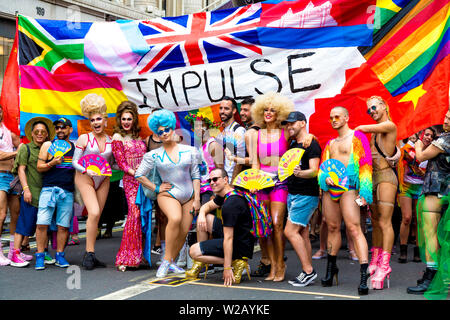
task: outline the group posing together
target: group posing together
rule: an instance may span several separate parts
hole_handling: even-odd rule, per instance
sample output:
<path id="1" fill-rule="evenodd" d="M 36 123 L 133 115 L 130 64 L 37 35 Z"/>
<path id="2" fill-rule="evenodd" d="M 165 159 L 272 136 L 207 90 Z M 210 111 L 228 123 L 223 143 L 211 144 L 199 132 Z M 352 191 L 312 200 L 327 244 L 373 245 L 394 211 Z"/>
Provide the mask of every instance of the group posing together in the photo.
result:
<path id="1" fill-rule="evenodd" d="M 162 250 L 162 259 L 155 276 L 164 278 L 169 273 L 176 273 L 195 278 L 211 264 L 223 265 L 224 285 L 239 283 L 252 257 L 256 238 L 252 235 L 253 221 L 248 197 L 252 197 L 267 209 L 274 229 L 270 236 L 258 238 L 261 249 L 261 262 L 255 275 L 264 275 L 266 281 L 284 281 L 286 269 L 284 258 L 285 239 L 289 240 L 301 263 L 301 273 L 290 284 L 301 287 L 311 284 L 318 276 L 313 267 L 308 225 L 312 215 L 321 203 L 321 210 L 327 226 L 327 268 L 321 282 L 323 286 L 332 286 L 334 279 L 338 280 L 337 254 L 341 246 L 341 222 L 344 221 L 360 264 L 359 295 L 368 294 L 369 288 L 382 289 L 391 272 L 390 261 L 394 238 L 391 220 L 397 198 L 402 210 L 402 224 L 400 233 L 401 259 L 406 260 L 406 246 L 413 209 L 419 198 L 417 225 L 423 243 L 426 272 L 416 286 L 407 289 L 408 293 L 424 293 L 438 270 L 439 248 L 437 229 L 445 210 L 445 202 L 450 190 L 450 110 L 446 113 L 443 125 L 444 132 L 438 136 L 433 128 L 424 130 L 421 138 L 398 146 L 396 125 L 390 120 L 388 106 L 381 97 L 373 96 L 367 100 L 367 112 L 376 123 L 350 129 L 348 109 L 336 105 L 330 112 L 330 124 L 339 136 L 327 142 L 323 151 L 315 136 L 308 133 L 306 116 L 295 109 L 291 101 L 276 92 L 241 101 L 240 116 L 243 126 L 235 120 L 238 112 L 237 103 L 233 98 L 224 97 L 219 108 L 221 125 L 198 113 L 188 115 L 196 141 L 201 141 L 201 146 L 195 147 L 176 133 L 177 118 L 173 112 L 164 109 L 154 110 L 147 120 L 152 136 L 141 139 L 136 105 L 127 100 L 117 107 L 115 132 L 111 138 L 105 131 L 107 122 L 106 103 L 100 95 L 89 94 L 81 102 L 81 112 L 90 122 L 91 132 L 81 135 L 74 144 L 69 139 L 73 129 L 70 120 L 61 118 L 53 122 L 45 118 L 33 118 L 27 122 L 24 132 L 31 143 L 19 145 L 19 139 L 5 127 L 0 113 L 0 235 L 8 206 L 11 213 L 10 232 L 13 238 L 7 259 L 0 250 L 0 265 L 26 266 L 33 257 L 23 254 L 20 249 L 23 238 L 36 234 L 37 246 L 35 268 L 41 270 L 52 258 L 48 252 L 47 228 L 56 225 L 57 235 L 56 266 L 69 267 L 64 254 L 73 215 L 74 198 L 83 203 L 88 214 L 86 225 L 86 250 L 81 266 L 89 270 L 106 265 L 95 256 L 95 246 L 99 221 L 108 196 L 110 181 L 108 177 L 81 165 L 79 160 L 87 154 L 100 155 L 112 166 L 124 171 L 123 185 L 128 205 L 128 214 L 115 264 L 121 272 L 144 263 L 141 213 L 144 208 L 141 194 L 151 195 L 157 213 L 158 229 Z M 239 172 L 250 168 L 260 170 L 271 177 L 275 185 L 264 189 L 243 191 L 232 185 Z M 281 182 L 278 176 L 278 167 L 281 157 L 291 148 L 305 149 L 301 160 L 290 177 Z M 320 165 L 330 159 L 339 160 L 346 168 L 347 184 L 345 189 L 340 188 L 329 172 L 322 170 Z M 188 249 L 193 261 L 192 269 L 185 270 L 175 262 L 185 243 L 188 232 L 196 227 L 197 242 Z M 369 205 L 373 227 L 371 258 L 365 236 L 361 228 L 361 208 Z M 70 151 L 62 156 L 53 156 L 48 152 L 54 138 L 70 143 Z"/>

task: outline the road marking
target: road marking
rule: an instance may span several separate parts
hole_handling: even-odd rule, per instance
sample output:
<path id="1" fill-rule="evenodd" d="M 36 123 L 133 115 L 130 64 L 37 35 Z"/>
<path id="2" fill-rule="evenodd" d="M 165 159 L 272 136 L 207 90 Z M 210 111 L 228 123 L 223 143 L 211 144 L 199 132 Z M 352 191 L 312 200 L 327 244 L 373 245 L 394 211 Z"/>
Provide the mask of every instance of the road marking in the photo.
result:
<path id="1" fill-rule="evenodd" d="M 93 300 L 123 300 L 128 299 L 143 293 L 146 292 L 150 291 L 159 287 L 161 287 L 157 285 L 153 285 L 148 283 L 150 281 L 154 279 L 150 279 L 143 282 L 142 282 L 130 287 L 122 289 L 104 296 L 99 297 Z"/>
<path id="2" fill-rule="evenodd" d="M 311 292 L 292 290 L 279 289 L 265 288 L 252 287 L 238 286 L 234 286 L 228 287 L 223 285 L 206 283 L 194 282 L 188 283 L 190 285 L 196 285 L 209 286 L 227 288 L 235 289 L 254 290 L 263 291 L 280 292 L 287 293 L 302 294 L 320 296 L 326 296 L 340 298 L 356 299 L 360 299 L 360 297 L 358 296 L 354 296 L 335 294 L 325 293 L 315 292 Z"/>

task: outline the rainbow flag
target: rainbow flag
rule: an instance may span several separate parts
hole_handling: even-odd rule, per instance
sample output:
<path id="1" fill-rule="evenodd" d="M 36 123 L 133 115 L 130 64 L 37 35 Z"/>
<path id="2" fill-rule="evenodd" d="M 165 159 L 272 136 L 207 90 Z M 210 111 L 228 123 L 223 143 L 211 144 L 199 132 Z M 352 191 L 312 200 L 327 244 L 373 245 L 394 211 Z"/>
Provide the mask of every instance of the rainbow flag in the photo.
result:
<path id="1" fill-rule="evenodd" d="M 383 84 L 393 96 L 403 93 L 420 86 L 431 73 L 439 62 L 449 54 L 450 46 L 449 24 L 450 4 L 448 0 L 423 0 L 418 3 L 372 50 L 366 56 L 367 62 Z"/>
<path id="2" fill-rule="evenodd" d="M 409 4 L 413 0 L 377 0 L 376 5 L 375 17 L 374 26 L 374 32 L 378 32 L 382 27 L 398 13 Z"/>

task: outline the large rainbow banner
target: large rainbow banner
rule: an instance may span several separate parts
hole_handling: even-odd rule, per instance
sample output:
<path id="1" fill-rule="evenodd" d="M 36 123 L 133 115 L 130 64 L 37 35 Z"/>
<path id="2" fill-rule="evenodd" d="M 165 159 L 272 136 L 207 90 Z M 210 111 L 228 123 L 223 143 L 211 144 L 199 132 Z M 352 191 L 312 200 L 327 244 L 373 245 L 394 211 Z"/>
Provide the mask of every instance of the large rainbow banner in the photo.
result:
<path id="1" fill-rule="evenodd" d="M 138 104 L 143 123 L 153 108 L 165 108 L 177 113 L 179 127 L 191 129 L 184 117 L 189 112 L 199 112 L 215 121 L 220 121 L 217 105 L 226 94 L 239 102 L 246 97 L 259 95 L 271 91 L 277 91 L 293 100 L 297 109 L 315 121 L 308 121 L 310 131 L 319 135 L 330 128 L 324 102 L 342 93 L 342 89 L 349 86 L 355 72 L 370 63 L 371 72 L 380 78 L 382 88 L 391 96 L 404 95 L 426 81 L 448 55 L 448 0 L 417 1 L 417 7 L 404 1 L 400 4 L 417 11 L 395 30 L 400 32 L 390 41 L 381 43 L 377 49 L 363 56 L 361 48 L 372 48 L 374 34 L 373 25 L 376 5 L 386 6 L 386 1 L 364 0 L 295 0 L 289 1 L 269 0 L 247 6 L 209 12 L 201 12 L 183 16 L 159 18 L 147 21 L 125 20 L 110 22 L 78 22 L 35 19 L 19 15 L 17 23 L 17 54 L 10 57 L 17 60 L 19 79 L 18 85 L 19 99 L 17 109 L 7 108 L 10 115 L 18 114 L 20 119 L 9 116 L 7 126 L 23 135 L 26 121 L 35 116 L 45 116 L 54 120 L 64 115 L 74 123 L 73 139 L 81 132 L 85 118 L 81 114 L 79 102 L 87 93 L 102 94 L 107 103 L 109 117 L 114 117 L 118 104 L 127 99 Z M 356 104 L 361 107 L 354 123 L 368 121 L 363 104 Z M 434 119 L 420 124 L 421 126 L 437 124 Z M 401 110 L 409 102 L 398 102 Z M 11 89 L 6 78 L 4 87 Z M 419 36 L 424 37 L 423 41 L 414 41 Z M 405 56 L 393 63 L 399 54 Z M 399 14 L 406 10 L 398 6 Z"/>

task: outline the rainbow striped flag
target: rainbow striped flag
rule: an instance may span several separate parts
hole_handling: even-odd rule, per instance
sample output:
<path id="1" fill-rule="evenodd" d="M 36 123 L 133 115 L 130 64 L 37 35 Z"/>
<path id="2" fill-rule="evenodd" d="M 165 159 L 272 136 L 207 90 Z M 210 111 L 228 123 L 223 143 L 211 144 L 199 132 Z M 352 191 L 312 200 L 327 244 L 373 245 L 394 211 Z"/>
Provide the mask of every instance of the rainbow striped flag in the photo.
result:
<path id="1" fill-rule="evenodd" d="M 376 5 L 375 18 L 374 25 L 374 32 L 378 32 L 382 27 L 411 2 L 414 0 L 377 0 Z"/>
<path id="2" fill-rule="evenodd" d="M 393 96 L 404 93 L 421 85 L 426 80 L 438 63 L 448 56 L 450 48 L 449 22 L 450 4 L 448 0 L 423 0 L 413 7 L 403 19 L 391 30 L 386 35 L 366 56 L 367 62 L 383 84 Z"/>

